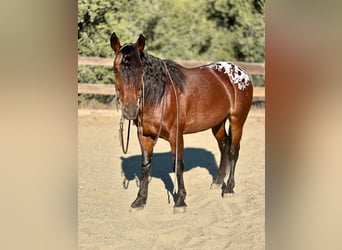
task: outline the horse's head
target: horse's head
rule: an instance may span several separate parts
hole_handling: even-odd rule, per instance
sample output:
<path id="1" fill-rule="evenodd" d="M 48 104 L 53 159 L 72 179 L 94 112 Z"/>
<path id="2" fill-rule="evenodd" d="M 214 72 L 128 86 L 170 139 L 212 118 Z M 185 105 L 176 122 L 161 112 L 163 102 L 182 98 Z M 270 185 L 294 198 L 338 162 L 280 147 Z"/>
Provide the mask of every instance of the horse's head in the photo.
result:
<path id="1" fill-rule="evenodd" d="M 141 34 L 135 44 L 128 44 L 121 46 L 119 39 L 113 31 L 110 40 L 111 46 L 115 53 L 114 64 L 113 63 L 115 78 L 115 84 L 117 93 L 121 101 L 122 107 L 122 114 L 126 119 L 133 120 L 137 118 L 139 112 L 140 100 L 142 92 L 143 84 L 143 65 L 140 56 L 144 48 L 145 44 L 145 38 Z"/>

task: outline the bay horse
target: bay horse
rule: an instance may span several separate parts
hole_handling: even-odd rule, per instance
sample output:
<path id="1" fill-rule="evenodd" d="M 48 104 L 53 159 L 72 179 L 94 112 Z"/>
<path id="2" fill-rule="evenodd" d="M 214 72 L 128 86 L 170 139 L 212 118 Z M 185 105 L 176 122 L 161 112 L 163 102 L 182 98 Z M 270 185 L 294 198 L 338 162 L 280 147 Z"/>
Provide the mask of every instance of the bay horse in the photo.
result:
<path id="1" fill-rule="evenodd" d="M 177 177 L 178 191 L 174 208 L 175 212 L 183 212 L 187 206 L 185 202 L 186 192 L 183 177 L 184 168 L 183 157 L 184 146 L 183 141 L 183 135 L 211 129 L 216 140 L 221 154 L 217 176 L 211 187 L 222 187 L 222 197 L 226 194 L 233 194 L 235 185 L 234 174 L 237 160 L 238 160 L 243 127 L 251 106 L 253 97 L 253 86 L 248 76 L 242 69 L 230 62 L 217 62 L 193 68 L 186 68 L 170 60 L 163 60 L 151 55 L 144 51 L 145 43 L 145 37 L 141 34 L 136 42 L 122 45 L 114 31 L 110 39 L 110 43 L 115 55 L 113 64 L 115 80 L 115 88 L 121 102 L 121 113 L 124 118 L 133 121 L 137 128 L 142 155 L 141 172 L 141 180 L 137 197 L 131 205 L 132 209 L 142 209 L 146 203 L 147 199 L 149 179 L 151 168 L 153 149 L 157 139 L 161 137 L 170 143 L 173 159 L 175 176 Z M 225 123 L 228 118 L 230 127 L 226 133 Z M 225 179 L 229 169 L 229 177 L 226 184 Z"/>

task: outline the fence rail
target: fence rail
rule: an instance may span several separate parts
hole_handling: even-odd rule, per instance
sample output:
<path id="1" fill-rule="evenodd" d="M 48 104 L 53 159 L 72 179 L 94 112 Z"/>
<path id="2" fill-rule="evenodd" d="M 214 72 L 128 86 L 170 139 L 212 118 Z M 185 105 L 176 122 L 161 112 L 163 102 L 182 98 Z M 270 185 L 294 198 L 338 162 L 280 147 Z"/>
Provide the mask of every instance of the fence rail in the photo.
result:
<path id="1" fill-rule="evenodd" d="M 113 65 L 113 58 L 106 58 L 90 57 L 78 56 L 78 64 L 81 65 L 103 66 L 108 67 L 112 67 Z M 237 62 L 232 62 L 235 64 L 239 66 L 245 70 L 248 74 L 255 75 L 264 75 L 265 73 L 265 68 L 264 63 L 259 63 Z M 178 60 L 176 62 L 185 67 L 194 67 L 211 63 L 211 61 L 186 61 Z"/>
<path id="2" fill-rule="evenodd" d="M 96 83 L 92 84 L 88 83 L 78 83 L 78 94 L 88 94 L 111 95 L 115 95 L 115 88 L 113 84 L 104 84 Z M 87 65 L 98 66 L 113 67 L 113 59 L 111 58 L 86 57 L 83 56 L 78 56 L 78 65 Z M 236 62 L 232 62 L 245 70 L 249 75 L 265 75 L 265 68 L 264 63 L 258 63 Z M 175 61 L 185 67 L 194 67 L 211 63 L 208 61 Z M 265 98 L 265 87 L 254 87 L 254 98 Z"/>

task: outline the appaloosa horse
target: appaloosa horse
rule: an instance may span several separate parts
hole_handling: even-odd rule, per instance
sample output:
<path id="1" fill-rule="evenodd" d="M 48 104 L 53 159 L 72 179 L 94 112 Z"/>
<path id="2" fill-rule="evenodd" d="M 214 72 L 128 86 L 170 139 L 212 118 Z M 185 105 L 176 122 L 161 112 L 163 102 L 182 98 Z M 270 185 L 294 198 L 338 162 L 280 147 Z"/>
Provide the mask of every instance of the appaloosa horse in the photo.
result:
<path id="1" fill-rule="evenodd" d="M 222 195 L 232 193 L 235 185 L 234 174 L 236 163 L 238 159 L 243 128 L 252 103 L 253 95 L 253 86 L 248 76 L 242 69 L 230 62 L 217 62 L 193 68 L 185 68 L 170 60 L 163 60 L 148 54 L 144 51 L 145 37 L 141 34 L 135 43 L 121 45 L 118 37 L 113 33 L 110 39 L 111 46 L 115 53 L 114 68 L 116 90 L 122 105 L 122 114 L 125 119 L 132 120 L 137 127 L 138 135 L 142 153 L 142 173 L 140 185 L 137 197 L 131 205 L 132 208 L 142 208 L 146 204 L 153 149 L 157 139 L 161 137 L 170 143 L 174 164 L 174 170 L 177 177 L 178 189 L 178 197 L 174 205 L 175 210 L 180 212 L 185 211 L 186 205 L 185 201 L 186 193 L 183 178 L 184 165 L 183 160 L 183 134 L 199 132 L 211 128 L 213 134 L 217 141 L 221 155 L 218 173 L 213 185 L 222 187 Z M 227 134 L 224 123 L 229 119 L 229 129 Z M 229 169 L 229 178 L 225 185 L 225 178 Z"/>

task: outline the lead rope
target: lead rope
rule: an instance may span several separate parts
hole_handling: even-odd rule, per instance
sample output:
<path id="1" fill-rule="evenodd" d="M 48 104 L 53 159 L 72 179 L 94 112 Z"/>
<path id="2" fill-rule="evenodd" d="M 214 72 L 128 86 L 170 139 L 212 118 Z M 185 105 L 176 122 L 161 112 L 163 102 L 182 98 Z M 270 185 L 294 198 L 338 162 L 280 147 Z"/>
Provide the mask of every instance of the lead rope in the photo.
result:
<path id="1" fill-rule="evenodd" d="M 130 134 L 130 130 L 131 120 L 129 120 L 127 136 L 126 143 L 126 147 L 124 146 L 123 131 L 124 130 L 123 127 L 124 121 L 123 116 L 121 116 L 120 123 L 119 135 L 120 137 L 120 142 L 122 149 L 123 153 L 126 154 L 128 150 L 129 140 Z"/>
<path id="2" fill-rule="evenodd" d="M 178 143 L 179 125 L 179 114 L 178 109 L 179 111 L 178 102 L 178 98 L 174 82 L 173 81 L 168 69 L 164 61 L 163 61 L 165 68 L 169 78 L 170 78 L 171 84 L 173 88 L 175 96 L 176 102 L 176 139 L 175 160 L 174 167 L 175 171 L 174 182 L 174 187 L 173 192 L 174 194 L 178 192 L 177 172 L 178 154 Z"/>
<path id="3" fill-rule="evenodd" d="M 130 136 L 130 132 L 131 120 L 129 120 L 128 127 L 126 143 L 126 147 L 124 147 L 123 131 L 124 119 L 122 113 L 121 116 L 120 121 L 120 125 L 119 132 L 120 142 L 122 149 L 123 153 L 126 154 L 128 150 L 129 140 Z M 142 79 L 142 95 L 139 94 L 138 100 L 138 104 L 139 106 L 142 105 L 142 109 L 143 109 L 144 101 L 143 103 L 144 89 L 144 82 Z M 138 117 L 138 134 L 139 132 L 139 125 L 141 124 L 140 119 L 140 117 Z M 140 141 L 140 136 L 139 139 Z"/>
<path id="4" fill-rule="evenodd" d="M 127 136 L 126 142 L 126 146 L 124 146 L 123 131 L 124 118 L 121 115 L 120 124 L 119 134 L 120 138 L 120 145 L 121 143 L 123 153 L 126 154 L 128 150 L 130 131 L 131 120 L 129 120 Z M 165 99 L 163 96 L 162 111 L 160 121 L 160 125 L 157 136 L 154 141 L 154 146 L 157 142 L 160 136 L 162 128 L 162 123 L 165 110 Z M 139 105 L 141 105 L 141 113 L 143 116 L 144 102 L 144 82 L 142 79 L 142 96 L 139 97 Z M 138 114 L 138 135 L 140 143 L 141 141 L 141 137 L 143 133 L 142 123 L 142 119 Z"/>
<path id="5" fill-rule="evenodd" d="M 164 61 L 163 62 L 164 66 L 166 70 L 166 72 L 171 82 L 175 96 L 176 102 L 176 144 L 175 161 L 174 166 L 175 170 L 174 185 L 173 193 L 177 193 L 178 190 L 177 175 L 178 150 L 179 119 L 178 110 L 179 110 L 178 103 L 178 98 L 175 86 L 171 76 L 166 65 Z M 124 147 L 123 134 L 123 118 L 121 115 L 120 123 L 120 127 L 119 132 L 121 145 L 122 147 L 123 153 L 126 154 L 128 150 L 129 139 L 130 129 L 131 120 L 129 120 L 127 139 L 126 144 L 126 148 Z M 157 136 L 154 141 L 154 145 L 156 144 L 160 136 L 162 128 L 162 123 L 164 115 L 165 109 L 165 99 L 163 95 L 162 114 L 161 112 L 160 125 L 159 130 Z M 138 114 L 138 135 L 140 143 L 141 143 L 141 139 L 140 139 L 143 133 L 142 120 L 140 116 Z M 144 81 L 142 80 L 143 84 L 142 89 L 142 95 L 140 99 L 139 97 L 141 104 L 142 108 L 141 113 L 143 116 L 144 102 Z"/>

